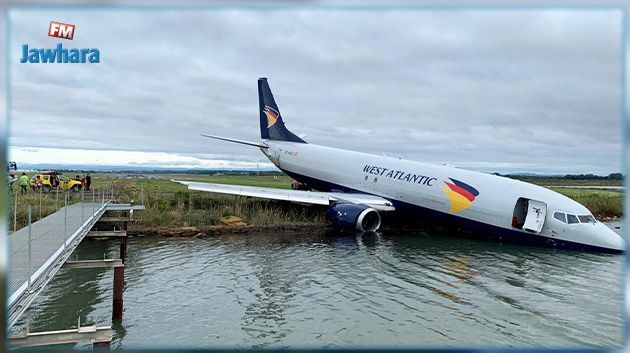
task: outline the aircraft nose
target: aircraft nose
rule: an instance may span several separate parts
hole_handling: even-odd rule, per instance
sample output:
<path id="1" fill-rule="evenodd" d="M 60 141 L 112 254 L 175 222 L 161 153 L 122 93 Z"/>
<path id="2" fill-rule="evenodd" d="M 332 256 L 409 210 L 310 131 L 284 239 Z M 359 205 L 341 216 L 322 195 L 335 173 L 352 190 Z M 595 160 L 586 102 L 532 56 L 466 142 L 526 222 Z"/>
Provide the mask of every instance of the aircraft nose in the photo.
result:
<path id="1" fill-rule="evenodd" d="M 596 225 L 597 237 L 601 244 L 600 246 L 606 248 L 613 250 L 622 251 L 626 251 L 626 245 L 624 239 L 610 228 L 601 222 Z"/>

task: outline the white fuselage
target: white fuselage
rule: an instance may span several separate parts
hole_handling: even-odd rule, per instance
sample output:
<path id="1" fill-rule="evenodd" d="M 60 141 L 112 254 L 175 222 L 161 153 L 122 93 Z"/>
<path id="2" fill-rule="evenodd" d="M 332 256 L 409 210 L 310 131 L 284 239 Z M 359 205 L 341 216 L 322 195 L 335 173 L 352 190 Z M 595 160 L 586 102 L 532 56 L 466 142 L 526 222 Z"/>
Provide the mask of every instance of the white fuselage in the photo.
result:
<path id="1" fill-rule="evenodd" d="M 592 215 L 590 211 L 580 204 L 560 194 L 546 188 L 515 180 L 498 176 L 445 166 L 438 166 L 417 162 L 309 144 L 278 141 L 266 141 L 269 149 L 261 149 L 276 166 L 285 171 L 354 190 L 379 196 L 387 199 L 444 213 L 492 226 L 523 233 L 523 236 L 548 238 L 615 250 L 625 250 L 625 244 L 622 238 L 605 225 L 599 222 L 568 223 L 554 218 L 554 213 L 559 212 L 566 214 L 583 216 Z M 546 212 L 541 219 L 545 221 L 538 232 L 533 233 L 514 226 L 515 208 L 519 199 L 533 200 L 546 204 Z M 475 188 L 478 194 L 464 209 L 454 209 L 447 185 L 453 178 Z"/>

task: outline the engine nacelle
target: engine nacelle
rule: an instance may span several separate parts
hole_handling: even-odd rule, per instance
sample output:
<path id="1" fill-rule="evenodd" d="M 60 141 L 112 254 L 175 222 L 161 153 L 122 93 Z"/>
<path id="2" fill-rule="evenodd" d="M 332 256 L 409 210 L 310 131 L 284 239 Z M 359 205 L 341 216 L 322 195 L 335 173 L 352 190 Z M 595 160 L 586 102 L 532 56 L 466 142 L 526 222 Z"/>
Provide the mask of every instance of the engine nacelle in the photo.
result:
<path id="1" fill-rule="evenodd" d="M 380 227 L 381 221 L 380 214 L 374 209 L 366 205 L 347 203 L 336 203 L 330 207 L 327 213 L 328 218 L 338 227 L 349 230 L 356 230 L 362 232 L 375 231 Z"/>

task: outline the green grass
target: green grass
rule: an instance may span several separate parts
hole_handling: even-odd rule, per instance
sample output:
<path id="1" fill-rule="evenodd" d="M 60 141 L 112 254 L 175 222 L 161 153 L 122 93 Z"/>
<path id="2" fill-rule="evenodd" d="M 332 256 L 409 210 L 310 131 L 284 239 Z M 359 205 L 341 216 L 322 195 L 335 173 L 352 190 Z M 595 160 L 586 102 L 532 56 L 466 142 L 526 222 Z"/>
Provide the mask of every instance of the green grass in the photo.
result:
<path id="1" fill-rule="evenodd" d="M 324 218 L 325 208 L 279 201 L 209 193 L 184 190 L 173 192 L 149 193 L 145 199 L 145 205 L 146 209 L 139 214 L 142 221 L 134 226 L 141 229 L 152 228 L 194 226 L 201 228 L 220 224 L 220 217 L 231 215 L 238 216 L 248 225 L 258 226 L 304 225 L 325 224 Z"/>
<path id="2" fill-rule="evenodd" d="M 244 175 L 207 175 L 185 174 L 166 174 L 161 176 L 168 180 L 173 179 L 202 182 L 225 184 L 232 184 L 248 186 L 269 187 L 287 189 L 291 188 L 291 178 L 287 176 L 266 176 Z"/>
<path id="3" fill-rule="evenodd" d="M 275 176 L 235 175 L 210 175 L 188 174 L 160 174 L 156 175 L 152 174 L 150 176 L 157 179 L 122 179 L 116 178 L 116 174 L 110 173 L 98 173 L 92 175 L 92 185 L 98 187 L 105 185 L 109 186 L 111 183 L 133 181 L 138 185 L 144 187 L 146 191 L 157 192 L 172 192 L 176 191 L 187 190 L 187 186 L 169 181 L 172 179 L 199 182 L 264 187 L 270 187 L 284 189 L 289 189 L 291 186 L 291 179 L 287 176 Z"/>
<path id="4" fill-rule="evenodd" d="M 623 214 L 623 193 L 620 191 L 607 190 L 589 189 L 554 188 L 553 188 L 551 189 L 566 196 L 580 203 L 590 210 L 596 218 L 601 219 L 607 217 L 621 217 Z"/>
<path id="5" fill-rule="evenodd" d="M 186 186 L 169 181 L 173 179 L 201 182 L 288 189 L 291 185 L 291 179 L 287 176 L 218 175 L 178 174 L 158 175 L 163 179 L 152 179 L 139 181 L 143 186 L 146 195 L 145 202 L 146 210 L 142 212 L 142 224 L 137 226 L 144 227 L 151 225 L 162 227 L 171 227 L 192 226 L 203 227 L 220 224 L 220 217 L 231 215 L 240 217 L 245 223 L 256 226 L 306 225 L 325 224 L 324 211 L 322 207 L 255 198 L 251 198 L 194 191 L 189 191 Z"/>
<path id="6" fill-rule="evenodd" d="M 290 188 L 290 178 L 285 176 L 241 176 L 163 175 L 161 179 L 122 179 L 111 173 L 92 173 L 92 189 L 114 189 L 114 196 L 117 201 L 123 203 L 133 202 L 137 204 L 144 202 L 146 209 L 138 213 L 140 221 L 132 224 L 137 229 L 153 229 L 163 227 L 172 227 L 195 226 L 201 228 L 220 224 L 220 217 L 230 215 L 238 216 L 249 225 L 259 226 L 306 225 L 325 224 L 325 208 L 287 202 L 208 193 L 188 190 L 186 186 L 170 181 L 171 176 L 183 180 L 268 187 Z M 27 225 L 27 205 L 32 205 L 32 222 L 51 214 L 63 207 L 64 193 L 60 192 L 58 198 L 56 194 L 36 193 L 29 189 L 26 195 L 19 194 L 19 187 L 14 186 L 12 201 L 17 201 L 15 226 L 19 229 Z M 82 194 L 69 192 L 70 203 L 80 202 Z M 14 230 L 14 202 L 10 209 L 10 230 Z M 91 192 L 86 192 L 85 197 L 86 201 L 91 201 Z"/>
<path id="7" fill-rule="evenodd" d="M 559 178 L 547 178 L 525 177 L 526 176 L 515 178 L 519 180 L 537 185 L 546 186 L 623 186 L 623 180 L 605 180 L 607 179 L 599 180 L 594 179 L 592 180 L 575 180 Z"/>
<path id="8" fill-rule="evenodd" d="M 19 187 L 15 186 L 12 191 L 12 196 L 9 200 L 8 210 L 9 218 L 9 230 L 12 231 L 25 227 L 28 223 L 28 206 L 31 205 L 31 221 L 35 222 L 61 209 L 64 205 L 64 195 L 68 194 L 68 205 L 76 203 L 81 201 L 81 194 L 73 192 L 45 193 L 37 193 L 30 190 L 30 187 L 26 194 L 20 194 Z M 86 201 L 90 201 L 86 193 Z"/>

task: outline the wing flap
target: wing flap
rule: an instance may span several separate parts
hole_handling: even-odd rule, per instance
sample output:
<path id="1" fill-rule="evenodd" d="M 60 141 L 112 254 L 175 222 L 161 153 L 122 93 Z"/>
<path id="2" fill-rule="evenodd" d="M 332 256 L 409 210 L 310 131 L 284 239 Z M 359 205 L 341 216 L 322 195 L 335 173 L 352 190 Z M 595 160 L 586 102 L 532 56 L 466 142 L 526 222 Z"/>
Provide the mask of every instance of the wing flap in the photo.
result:
<path id="1" fill-rule="evenodd" d="M 232 185 L 184 181 L 172 179 L 171 181 L 179 183 L 188 186 L 188 189 L 193 190 L 218 193 L 245 196 L 264 198 L 320 205 L 329 205 L 334 202 L 343 201 L 347 202 L 367 205 L 379 211 L 393 211 L 394 208 L 389 200 L 377 196 L 365 194 L 357 193 L 320 192 L 296 190 L 259 187 Z"/>

